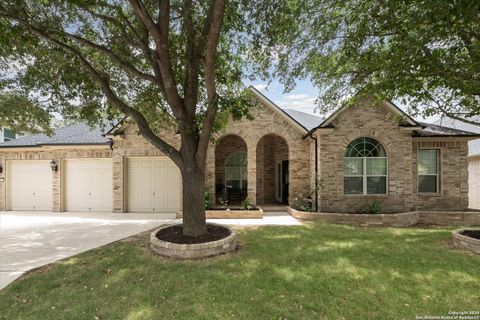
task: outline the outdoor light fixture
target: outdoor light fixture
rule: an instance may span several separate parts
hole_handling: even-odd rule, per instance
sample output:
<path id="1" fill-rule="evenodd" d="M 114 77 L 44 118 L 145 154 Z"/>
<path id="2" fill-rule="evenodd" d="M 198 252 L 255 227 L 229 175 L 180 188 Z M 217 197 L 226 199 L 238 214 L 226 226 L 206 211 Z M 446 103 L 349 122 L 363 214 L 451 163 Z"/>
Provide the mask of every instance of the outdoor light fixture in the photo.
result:
<path id="1" fill-rule="evenodd" d="M 3 172 L 3 167 L 4 166 L 0 165 L 0 174 L 4 173 Z"/>
<path id="2" fill-rule="evenodd" d="M 52 170 L 52 172 L 57 172 L 58 168 L 58 164 L 57 163 L 53 158 L 50 162 L 50 166 Z"/>

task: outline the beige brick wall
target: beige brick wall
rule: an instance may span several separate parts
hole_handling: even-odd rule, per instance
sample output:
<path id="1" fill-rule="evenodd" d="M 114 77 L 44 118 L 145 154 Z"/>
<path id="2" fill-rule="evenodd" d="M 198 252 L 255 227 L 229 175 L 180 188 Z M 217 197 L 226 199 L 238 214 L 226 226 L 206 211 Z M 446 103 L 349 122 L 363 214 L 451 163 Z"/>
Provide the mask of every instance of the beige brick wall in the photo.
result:
<path id="1" fill-rule="evenodd" d="M 468 146 L 467 141 L 434 141 L 430 140 L 424 141 L 415 140 L 413 143 L 413 153 L 412 170 L 414 173 L 413 177 L 414 203 L 415 210 L 464 210 L 468 208 Z M 418 194 L 417 171 L 417 149 L 439 149 L 440 191 L 437 195 Z"/>
<path id="2" fill-rule="evenodd" d="M 260 106 L 251 110 L 253 120 L 245 119 L 230 122 L 225 129 L 215 135 L 213 139 L 219 143 L 211 143 L 207 152 L 206 175 L 206 187 L 210 189 L 215 197 L 215 181 L 222 178 L 223 164 L 226 156 L 222 155 L 216 159 L 216 154 L 224 154 L 225 152 L 216 153 L 223 136 L 236 136 L 245 142 L 248 162 L 248 196 L 255 205 L 257 196 L 257 148 L 261 139 L 266 136 L 275 135 L 274 142 L 278 148 L 277 157 L 289 159 L 289 194 L 304 193 L 310 189 L 311 179 L 310 163 L 312 139 L 303 140 L 304 133 L 295 128 L 277 113 L 265 106 Z M 164 155 L 139 135 L 137 128 L 133 123 L 125 126 L 124 135 L 114 138 L 113 150 L 114 166 L 114 209 L 118 212 L 124 212 L 126 207 L 125 190 L 128 183 L 125 179 L 125 157 L 143 157 Z M 173 135 L 166 129 L 161 136 L 178 149 L 180 145 L 179 135 Z M 226 153 L 235 151 L 234 145 Z"/>
<path id="3" fill-rule="evenodd" d="M 363 104 L 353 106 L 338 115 L 333 124 L 335 128 L 332 132 L 318 135 L 319 139 L 319 173 L 322 184 L 322 189 L 319 195 L 319 206 L 322 212 L 357 212 L 363 210 L 366 206 L 368 201 L 378 200 L 383 202 L 386 211 L 405 211 L 405 207 L 411 209 L 412 179 L 412 142 L 411 133 L 400 128 L 392 114 L 383 107 L 372 107 Z M 354 139 L 364 136 L 372 137 L 382 143 L 388 155 L 388 164 L 387 195 L 374 196 L 354 195 L 344 195 L 344 173 L 343 162 L 345 149 Z"/>
<path id="4" fill-rule="evenodd" d="M 480 209 L 480 155 L 469 158 L 469 208 L 474 209 Z"/>
<path id="5" fill-rule="evenodd" d="M 432 141 L 425 138 L 421 141 L 412 139 L 411 132 L 400 127 L 392 113 L 383 107 L 371 107 L 366 102 L 351 107 L 337 116 L 333 123 L 334 127 L 333 132 L 316 132 L 319 139 L 319 176 L 322 182 L 322 189 L 318 198 L 320 210 L 324 212 L 356 212 L 363 211 L 369 202 L 376 200 L 382 202 L 385 212 L 402 212 L 412 210 L 463 210 L 467 208 L 468 196 L 467 141 Z M 387 194 L 375 196 L 357 195 L 345 195 L 343 188 L 344 169 L 343 165 L 344 153 L 348 144 L 355 139 L 364 136 L 371 137 L 382 143 L 386 150 L 388 158 Z M 417 195 L 416 160 L 416 152 L 419 147 L 428 148 L 436 148 L 440 149 L 441 186 L 439 195 Z"/>
<path id="6" fill-rule="evenodd" d="M 6 185 L 7 181 L 6 172 L 6 162 L 9 160 L 50 160 L 54 159 L 59 164 L 58 171 L 51 174 L 53 175 L 52 179 L 53 203 L 52 205 L 53 211 L 59 212 L 65 210 L 64 201 L 64 197 L 62 185 L 63 176 L 63 161 L 67 159 L 94 158 L 109 158 L 113 156 L 109 146 L 99 146 L 101 147 L 65 148 L 33 148 L 29 150 L 25 149 L 11 149 L 7 151 L 0 150 L 0 164 L 4 170 L 0 175 L 3 180 L 0 184 L 0 210 L 6 210 Z"/>

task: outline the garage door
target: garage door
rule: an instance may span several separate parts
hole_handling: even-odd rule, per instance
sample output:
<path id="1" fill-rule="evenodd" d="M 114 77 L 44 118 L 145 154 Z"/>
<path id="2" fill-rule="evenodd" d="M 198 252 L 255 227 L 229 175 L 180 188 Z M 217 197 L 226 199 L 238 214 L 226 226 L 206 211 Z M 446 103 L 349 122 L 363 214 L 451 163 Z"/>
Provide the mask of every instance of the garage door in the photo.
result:
<path id="1" fill-rule="evenodd" d="M 65 207 L 66 211 L 112 211 L 113 204 L 112 203 L 113 184 L 112 179 L 112 163 L 111 159 L 83 159 L 81 160 L 66 160 L 64 164 L 64 183 Z"/>
<path id="2" fill-rule="evenodd" d="M 6 179 L 7 187 L 7 210 L 39 210 L 52 211 L 52 171 L 49 165 L 49 161 L 37 160 L 12 160 L 7 162 L 7 175 Z"/>
<path id="3" fill-rule="evenodd" d="M 127 158 L 127 179 L 128 183 L 127 192 L 127 203 L 129 212 L 175 212 L 181 209 L 181 176 L 179 170 L 173 162 L 166 157 L 157 157 L 153 158 Z"/>

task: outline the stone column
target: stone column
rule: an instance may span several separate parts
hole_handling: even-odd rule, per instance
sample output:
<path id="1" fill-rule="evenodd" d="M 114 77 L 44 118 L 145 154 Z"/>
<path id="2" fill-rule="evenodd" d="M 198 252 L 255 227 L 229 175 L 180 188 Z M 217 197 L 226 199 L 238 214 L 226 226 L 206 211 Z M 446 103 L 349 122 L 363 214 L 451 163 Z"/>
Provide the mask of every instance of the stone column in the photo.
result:
<path id="1" fill-rule="evenodd" d="M 61 187 L 62 183 L 62 175 L 64 167 L 64 160 L 58 155 L 53 155 L 53 158 L 56 162 L 58 166 L 57 171 L 52 173 L 52 202 L 53 200 L 52 209 L 53 212 L 58 212 L 65 211 L 63 197 L 63 188 Z"/>
<path id="2" fill-rule="evenodd" d="M 251 141 L 247 143 L 247 166 L 248 178 L 247 176 L 248 191 L 247 195 L 252 204 L 256 206 L 256 185 L 257 187 L 256 178 L 256 143 Z"/>
<path id="3" fill-rule="evenodd" d="M 216 202 L 215 187 L 215 145 L 211 142 L 208 147 L 206 160 L 205 175 L 205 186 L 206 190 L 209 190 L 212 197 L 212 202 L 214 203 Z"/>
<path id="4" fill-rule="evenodd" d="M 0 165 L 2 169 L 2 171 L 0 174 L 0 210 L 5 212 L 6 208 L 6 171 L 7 169 L 6 164 L 6 160 L 4 155 L 0 155 Z"/>
<path id="5" fill-rule="evenodd" d="M 127 208 L 126 201 L 124 201 L 124 192 L 125 194 L 124 185 L 124 175 L 125 167 L 124 163 L 125 159 L 122 153 L 118 150 L 114 150 L 112 156 L 112 167 L 113 173 L 112 171 L 113 179 L 113 212 L 119 213 L 126 212 Z"/>

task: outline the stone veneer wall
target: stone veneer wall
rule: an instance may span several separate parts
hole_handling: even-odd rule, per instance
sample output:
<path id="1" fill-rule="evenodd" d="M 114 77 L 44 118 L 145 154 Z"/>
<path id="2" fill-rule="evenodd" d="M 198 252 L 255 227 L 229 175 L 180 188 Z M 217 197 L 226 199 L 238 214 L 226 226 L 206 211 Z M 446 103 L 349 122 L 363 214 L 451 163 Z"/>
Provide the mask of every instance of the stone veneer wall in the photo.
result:
<path id="1" fill-rule="evenodd" d="M 476 155 L 478 156 L 470 157 L 469 160 L 469 208 L 474 209 L 480 209 L 480 155 Z"/>
<path id="2" fill-rule="evenodd" d="M 57 212 L 64 211 L 64 195 L 62 186 L 63 172 L 63 160 L 70 159 L 93 158 L 112 158 L 112 153 L 109 146 L 99 146 L 101 147 L 65 148 L 39 148 L 27 150 L 13 150 L 11 149 L 6 151 L 0 150 L 0 164 L 4 171 L 0 175 L 3 180 L 0 184 L 0 210 L 6 210 L 6 171 L 6 161 L 11 160 L 50 160 L 54 159 L 58 164 L 58 171 L 52 173 L 52 187 L 53 203 L 52 205 L 53 211 Z"/>
<path id="3" fill-rule="evenodd" d="M 435 141 L 430 138 L 412 138 L 412 133 L 399 125 L 394 115 L 385 108 L 380 106 L 372 107 L 365 102 L 351 107 L 337 116 L 333 123 L 334 131 L 317 131 L 316 135 L 319 141 L 318 154 L 319 176 L 322 186 L 318 199 L 320 212 L 361 212 L 367 205 L 367 201 L 382 201 L 385 212 L 402 212 L 416 210 L 466 210 L 468 205 L 468 198 L 467 141 L 445 141 Z M 345 149 L 352 140 L 364 136 L 371 137 L 382 143 L 386 150 L 388 159 L 387 195 L 344 195 L 343 180 L 344 173 L 343 162 Z M 441 193 L 433 195 L 418 195 L 417 190 L 417 181 L 416 156 L 418 148 L 435 148 L 440 150 L 440 169 Z"/>

